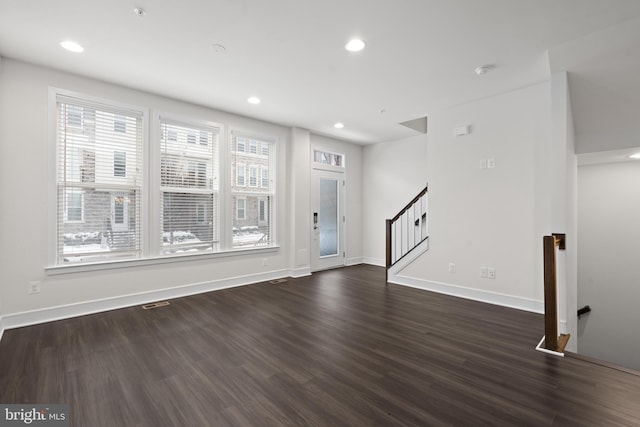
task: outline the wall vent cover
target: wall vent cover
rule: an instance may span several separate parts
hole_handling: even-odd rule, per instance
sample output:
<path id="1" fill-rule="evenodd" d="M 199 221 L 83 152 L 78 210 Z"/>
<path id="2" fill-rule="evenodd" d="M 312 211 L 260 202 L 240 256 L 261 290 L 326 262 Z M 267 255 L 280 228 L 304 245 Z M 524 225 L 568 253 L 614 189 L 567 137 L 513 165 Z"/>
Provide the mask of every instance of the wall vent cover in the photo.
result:
<path id="1" fill-rule="evenodd" d="M 143 309 L 146 310 L 153 309 L 170 305 L 170 302 L 166 301 L 164 301 L 160 302 L 150 303 L 142 306 Z"/>

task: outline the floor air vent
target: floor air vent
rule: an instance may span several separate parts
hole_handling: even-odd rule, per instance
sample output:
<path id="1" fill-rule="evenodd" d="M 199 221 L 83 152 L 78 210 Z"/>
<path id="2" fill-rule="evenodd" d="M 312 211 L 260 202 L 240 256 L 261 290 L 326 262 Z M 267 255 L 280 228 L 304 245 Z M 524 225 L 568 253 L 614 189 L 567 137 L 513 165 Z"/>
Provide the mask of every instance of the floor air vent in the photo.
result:
<path id="1" fill-rule="evenodd" d="M 277 284 L 285 282 L 287 282 L 287 279 L 283 278 L 279 279 L 271 280 L 270 283 L 272 284 Z"/>
<path id="2" fill-rule="evenodd" d="M 170 302 L 166 301 L 161 301 L 163 302 L 157 302 L 144 305 L 142 307 L 144 310 L 153 309 L 161 307 L 170 305 Z"/>

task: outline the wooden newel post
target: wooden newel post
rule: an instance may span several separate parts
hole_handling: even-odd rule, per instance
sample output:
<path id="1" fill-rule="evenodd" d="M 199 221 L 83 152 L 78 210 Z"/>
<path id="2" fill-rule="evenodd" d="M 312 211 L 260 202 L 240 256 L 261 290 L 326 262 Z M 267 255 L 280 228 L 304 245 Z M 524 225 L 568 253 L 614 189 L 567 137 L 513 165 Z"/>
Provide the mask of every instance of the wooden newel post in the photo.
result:
<path id="1" fill-rule="evenodd" d="M 543 240 L 544 256 L 544 298 L 545 320 L 545 348 L 549 350 L 556 351 L 558 347 L 557 307 L 557 290 L 556 267 L 556 253 L 555 248 L 557 239 L 553 236 L 544 236 Z"/>
<path id="2" fill-rule="evenodd" d="M 543 236 L 544 262 L 544 297 L 545 319 L 545 343 L 544 348 L 556 352 L 563 352 L 569 338 L 569 334 L 558 335 L 557 267 L 556 256 L 556 245 L 559 249 L 564 250 L 566 242 L 565 234 L 553 234 L 552 236 Z"/>

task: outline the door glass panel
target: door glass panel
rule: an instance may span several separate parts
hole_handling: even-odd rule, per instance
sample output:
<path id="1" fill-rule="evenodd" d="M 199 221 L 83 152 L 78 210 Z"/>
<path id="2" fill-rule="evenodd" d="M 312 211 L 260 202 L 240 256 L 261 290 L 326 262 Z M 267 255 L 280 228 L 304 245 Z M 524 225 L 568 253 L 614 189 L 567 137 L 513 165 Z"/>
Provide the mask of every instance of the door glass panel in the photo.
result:
<path id="1" fill-rule="evenodd" d="M 334 180 L 320 178 L 320 198 L 319 221 L 319 236 L 320 256 L 334 256 L 338 254 L 338 181 Z"/>

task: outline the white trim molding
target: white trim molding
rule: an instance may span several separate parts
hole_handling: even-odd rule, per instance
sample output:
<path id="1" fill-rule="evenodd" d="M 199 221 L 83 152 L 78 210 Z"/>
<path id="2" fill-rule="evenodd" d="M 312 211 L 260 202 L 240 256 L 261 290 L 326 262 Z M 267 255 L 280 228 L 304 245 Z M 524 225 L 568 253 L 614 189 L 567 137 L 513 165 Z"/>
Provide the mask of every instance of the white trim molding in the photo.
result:
<path id="1" fill-rule="evenodd" d="M 564 352 L 558 352 L 551 350 L 545 349 L 547 348 L 542 347 L 543 342 L 544 343 L 546 336 L 543 336 L 536 347 L 535 346 L 535 350 L 549 354 L 561 357 L 565 357 Z"/>
<path id="2" fill-rule="evenodd" d="M 345 264 L 345 266 L 349 266 L 358 265 L 363 263 L 363 258 L 361 257 L 353 257 L 351 258 L 347 258 Z"/>
<path id="3" fill-rule="evenodd" d="M 389 276 L 389 283 L 401 285 L 438 293 L 497 305 L 541 314 L 544 313 L 543 301 L 536 300 L 504 294 L 475 289 L 444 283 L 396 275 L 394 276 Z"/>
<path id="4" fill-rule="evenodd" d="M 386 267 L 386 264 L 384 259 L 373 258 L 369 257 L 363 257 L 362 259 L 362 263 L 381 267 Z"/>
<path id="5" fill-rule="evenodd" d="M 10 329 L 98 313 L 123 308 L 135 306 L 163 300 L 167 300 L 219 290 L 264 282 L 285 277 L 295 277 L 290 270 L 277 270 L 269 272 L 198 283 L 183 285 L 165 289 L 135 294 L 120 296 L 53 307 L 17 313 L 7 314 L 0 318 L 0 338 L 4 329 Z"/>
<path id="6" fill-rule="evenodd" d="M 303 268 L 298 268 L 290 270 L 289 276 L 293 278 L 297 278 L 301 277 L 310 276 L 311 274 L 311 268 L 309 267 L 305 267 Z"/>

